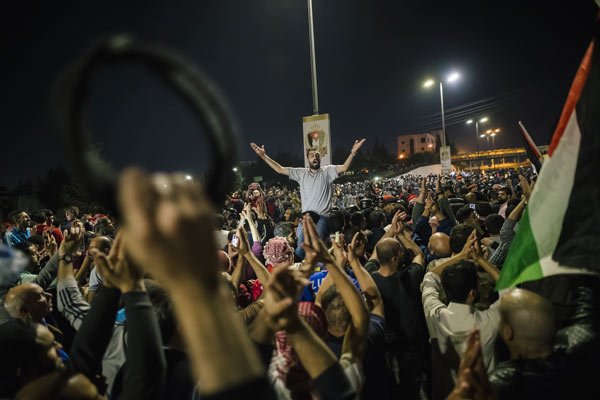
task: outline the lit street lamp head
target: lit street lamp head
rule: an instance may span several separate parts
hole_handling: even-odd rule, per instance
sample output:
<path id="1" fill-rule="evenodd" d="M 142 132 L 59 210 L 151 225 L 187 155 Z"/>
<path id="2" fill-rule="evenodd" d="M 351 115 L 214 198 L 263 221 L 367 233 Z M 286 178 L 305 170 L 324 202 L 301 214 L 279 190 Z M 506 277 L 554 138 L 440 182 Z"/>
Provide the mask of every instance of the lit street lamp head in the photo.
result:
<path id="1" fill-rule="evenodd" d="M 471 124 L 474 122 L 472 121 L 474 120 L 470 119 L 466 121 L 467 124 Z"/>
<path id="2" fill-rule="evenodd" d="M 432 86 L 435 82 L 432 80 L 430 79 L 428 80 L 423 83 L 423 87 L 428 88 Z"/>
<path id="3" fill-rule="evenodd" d="M 487 135 L 484 134 L 481 134 L 480 137 L 483 138 Z"/>
<path id="4" fill-rule="evenodd" d="M 449 83 L 457 81 L 460 77 L 460 74 L 457 72 L 453 72 L 452 74 L 448 76 L 447 81 Z"/>
<path id="5" fill-rule="evenodd" d="M 482 118 L 481 118 L 479 122 L 482 123 L 487 122 L 488 120 L 488 118 L 486 117 Z"/>

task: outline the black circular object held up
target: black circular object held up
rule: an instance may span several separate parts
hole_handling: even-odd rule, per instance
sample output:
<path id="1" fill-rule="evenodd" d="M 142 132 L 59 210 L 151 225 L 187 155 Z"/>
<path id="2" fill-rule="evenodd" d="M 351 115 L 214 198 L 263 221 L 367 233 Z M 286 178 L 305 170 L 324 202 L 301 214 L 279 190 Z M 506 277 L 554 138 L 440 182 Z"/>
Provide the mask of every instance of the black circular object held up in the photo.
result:
<path id="1" fill-rule="evenodd" d="M 115 212 L 119 211 L 116 202 L 116 185 L 117 175 L 100 157 L 92 147 L 90 133 L 84 129 L 84 109 L 94 78 L 104 66 L 119 63 L 127 63 L 144 66 L 174 89 L 179 96 L 185 101 L 205 129 L 213 156 L 211 168 L 208 172 L 205 184 L 206 192 L 215 205 L 221 203 L 234 183 L 234 173 L 232 169 L 235 161 L 235 125 L 233 116 L 219 92 L 209 79 L 179 55 L 163 47 L 141 43 L 126 35 L 115 35 L 98 41 L 89 48 L 61 72 L 54 85 L 51 98 L 51 111 L 55 127 L 62 140 L 67 157 L 70 158 L 72 166 L 92 196 Z"/>

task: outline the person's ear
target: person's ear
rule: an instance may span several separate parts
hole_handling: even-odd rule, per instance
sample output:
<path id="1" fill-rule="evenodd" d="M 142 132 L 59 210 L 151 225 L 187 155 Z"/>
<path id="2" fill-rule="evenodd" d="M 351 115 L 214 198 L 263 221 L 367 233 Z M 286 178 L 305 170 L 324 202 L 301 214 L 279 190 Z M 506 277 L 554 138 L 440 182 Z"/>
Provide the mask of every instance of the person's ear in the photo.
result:
<path id="1" fill-rule="evenodd" d="M 500 333 L 502 336 L 503 340 L 507 343 L 513 340 L 514 334 L 513 330 L 512 329 L 509 324 L 504 323 L 501 328 L 501 332 Z"/>

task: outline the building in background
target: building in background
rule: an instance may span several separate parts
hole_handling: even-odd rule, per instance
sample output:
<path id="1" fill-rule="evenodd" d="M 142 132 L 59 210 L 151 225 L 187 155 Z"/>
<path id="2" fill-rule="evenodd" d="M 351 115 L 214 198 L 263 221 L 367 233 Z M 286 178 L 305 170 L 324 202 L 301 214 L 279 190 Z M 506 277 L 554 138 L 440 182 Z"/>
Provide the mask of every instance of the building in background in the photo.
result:
<path id="1" fill-rule="evenodd" d="M 442 130 L 434 130 L 436 131 L 399 136 L 397 137 L 398 149 L 398 159 L 402 159 L 411 158 L 414 154 L 426 152 L 435 152 L 437 148 L 437 141 L 441 134 Z"/>

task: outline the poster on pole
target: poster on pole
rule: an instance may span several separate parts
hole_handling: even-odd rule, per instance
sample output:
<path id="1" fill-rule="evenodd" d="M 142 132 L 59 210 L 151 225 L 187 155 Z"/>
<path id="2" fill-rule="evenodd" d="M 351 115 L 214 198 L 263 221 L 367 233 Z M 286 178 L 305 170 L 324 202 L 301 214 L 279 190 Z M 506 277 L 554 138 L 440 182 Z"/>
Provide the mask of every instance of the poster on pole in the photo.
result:
<path id="1" fill-rule="evenodd" d="M 451 170 L 451 153 L 450 146 L 442 146 L 444 147 L 440 147 L 440 154 L 441 168 L 442 174 L 449 173 Z"/>
<path id="2" fill-rule="evenodd" d="M 331 165 L 331 152 L 330 129 L 330 125 L 329 114 L 320 114 L 318 115 L 313 115 L 302 118 L 303 126 L 303 156 L 305 167 L 309 168 L 306 156 L 307 150 L 318 150 L 321 158 L 321 166 Z"/>

